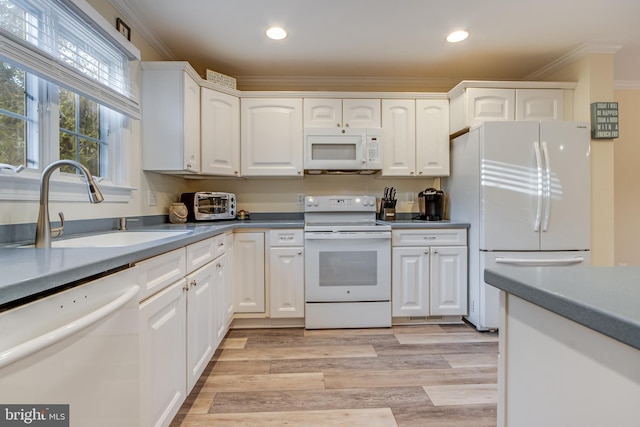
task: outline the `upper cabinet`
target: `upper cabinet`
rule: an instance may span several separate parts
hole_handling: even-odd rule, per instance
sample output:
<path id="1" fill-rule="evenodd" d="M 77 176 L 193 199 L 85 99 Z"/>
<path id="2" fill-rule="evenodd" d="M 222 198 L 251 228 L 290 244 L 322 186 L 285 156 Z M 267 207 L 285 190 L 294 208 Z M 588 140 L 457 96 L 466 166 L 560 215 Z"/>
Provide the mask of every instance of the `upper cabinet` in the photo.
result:
<path id="1" fill-rule="evenodd" d="M 318 98 L 304 98 L 304 128 L 337 128 L 344 127 L 367 128 L 379 128 L 381 125 L 381 103 L 380 99 L 354 99 Z"/>
<path id="2" fill-rule="evenodd" d="M 200 86 L 198 82 L 199 76 L 185 62 L 143 62 L 142 103 L 142 113 L 143 169 L 169 173 L 200 173 Z"/>
<path id="3" fill-rule="evenodd" d="M 303 105 L 301 98 L 241 98 L 241 175 L 246 176 L 303 176 Z"/>
<path id="4" fill-rule="evenodd" d="M 457 133 L 476 124 L 487 121 L 522 120 L 571 120 L 572 100 L 574 83 L 538 82 L 495 82 L 463 81 L 449 92 L 450 106 L 450 133 Z"/>
<path id="5" fill-rule="evenodd" d="M 382 174 L 386 176 L 413 176 L 424 177 L 445 176 L 449 175 L 449 102 L 445 99 L 382 99 L 382 137 L 384 154 Z"/>
<path id="6" fill-rule="evenodd" d="M 201 103 L 200 107 L 201 121 L 201 170 L 203 174 L 207 174 L 223 176 L 240 176 L 240 110 L 238 97 L 216 91 L 205 87 L 201 87 Z"/>

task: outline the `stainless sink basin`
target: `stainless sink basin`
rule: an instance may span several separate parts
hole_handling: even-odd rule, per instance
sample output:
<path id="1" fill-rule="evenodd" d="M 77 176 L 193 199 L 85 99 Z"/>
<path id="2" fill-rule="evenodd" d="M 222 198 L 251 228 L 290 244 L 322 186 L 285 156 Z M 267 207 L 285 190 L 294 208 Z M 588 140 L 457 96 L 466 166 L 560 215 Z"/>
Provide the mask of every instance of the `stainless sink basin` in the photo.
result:
<path id="1" fill-rule="evenodd" d="M 179 231 L 116 231 L 98 234 L 70 238 L 66 239 L 54 240 L 50 243 L 52 248 L 71 248 L 94 247 L 122 247 L 151 242 L 167 238 L 191 233 L 193 231 L 185 230 Z M 25 245 L 24 248 L 35 246 L 33 245 Z"/>

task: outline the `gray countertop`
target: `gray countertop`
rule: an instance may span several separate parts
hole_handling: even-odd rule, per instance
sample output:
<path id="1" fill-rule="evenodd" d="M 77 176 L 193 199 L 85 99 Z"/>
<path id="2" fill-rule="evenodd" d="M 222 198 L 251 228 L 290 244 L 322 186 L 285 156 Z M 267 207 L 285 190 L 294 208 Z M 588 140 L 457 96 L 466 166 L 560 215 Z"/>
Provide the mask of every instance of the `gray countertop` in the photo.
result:
<path id="1" fill-rule="evenodd" d="M 231 230 L 246 228 L 266 229 L 283 228 L 302 228 L 305 222 L 301 219 L 281 220 L 262 220 L 234 221 L 192 223 L 182 225 L 174 224 L 165 224 L 135 228 L 135 231 L 148 230 L 184 230 L 190 232 L 174 237 L 170 237 L 152 242 L 122 247 L 84 248 L 53 248 L 47 249 L 4 247 L 0 249 L 0 310 L 19 304 L 36 295 L 55 291 L 62 286 L 72 283 L 158 255 L 216 235 Z M 469 224 L 453 223 L 447 221 L 431 222 L 407 220 L 388 222 L 393 228 L 466 228 Z"/>
<path id="2" fill-rule="evenodd" d="M 486 282 L 500 289 L 633 347 L 640 350 L 640 267 L 550 267 L 518 268 L 501 266 L 485 270 L 484 275 Z"/>

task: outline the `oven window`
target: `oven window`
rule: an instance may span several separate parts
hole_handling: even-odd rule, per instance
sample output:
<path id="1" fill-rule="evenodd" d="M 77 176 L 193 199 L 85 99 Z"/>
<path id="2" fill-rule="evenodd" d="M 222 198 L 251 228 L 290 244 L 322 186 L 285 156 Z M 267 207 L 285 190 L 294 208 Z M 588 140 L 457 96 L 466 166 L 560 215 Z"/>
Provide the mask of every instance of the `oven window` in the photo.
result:
<path id="1" fill-rule="evenodd" d="M 198 200 L 199 207 L 198 212 L 203 213 L 211 214 L 226 213 L 227 212 L 228 200 L 226 197 L 209 197 L 207 198 L 202 198 Z"/>
<path id="2" fill-rule="evenodd" d="M 321 287 L 326 286 L 377 286 L 377 251 L 321 251 L 319 254 L 319 284 Z"/>
<path id="3" fill-rule="evenodd" d="M 312 151 L 311 156 L 312 160 L 355 160 L 357 155 L 356 150 L 356 144 L 312 144 Z"/>

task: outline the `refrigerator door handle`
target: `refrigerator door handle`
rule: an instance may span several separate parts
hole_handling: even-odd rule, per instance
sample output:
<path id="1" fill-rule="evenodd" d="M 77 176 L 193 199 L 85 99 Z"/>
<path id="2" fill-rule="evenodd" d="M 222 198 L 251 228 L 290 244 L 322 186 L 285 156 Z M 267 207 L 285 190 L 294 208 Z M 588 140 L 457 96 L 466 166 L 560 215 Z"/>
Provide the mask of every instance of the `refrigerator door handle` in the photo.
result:
<path id="1" fill-rule="evenodd" d="M 542 163 L 540 146 L 537 140 L 534 144 L 534 150 L 536 162 L 536 179 L 537 177 L 536 194 L 537 200 L 536 215 L 534 225 L 534 231 L 537 232 L 540 230 L 542 211 L 543 205 L 542 184 Z"/>
<path id="2" fill-rule="evenodd" d="M 583 263 L 585 261 L 584 257 L 578 256 L 579 257 L 549 259 L 521 258 L 510 258 L 498 257 L 494 260 L 496 264 L 502 264 L 518 266 L 566 266 Z"/>
<path id="3" fill-rule="evenodd" d="M 542 142 L 542 150 L 544 161 L 543 187 L 544 209 L 544 216 L 542 222 L 542 231 L 546 232 L 548 229 L 550 217 L 551 203 L 551 175 L 550 158 L 548 148 L 546 142 Z"/>

